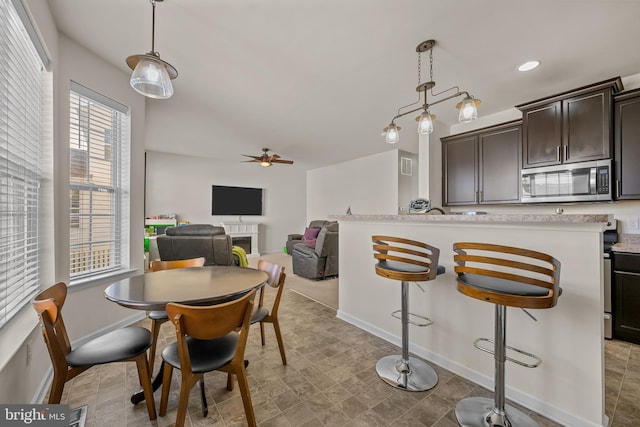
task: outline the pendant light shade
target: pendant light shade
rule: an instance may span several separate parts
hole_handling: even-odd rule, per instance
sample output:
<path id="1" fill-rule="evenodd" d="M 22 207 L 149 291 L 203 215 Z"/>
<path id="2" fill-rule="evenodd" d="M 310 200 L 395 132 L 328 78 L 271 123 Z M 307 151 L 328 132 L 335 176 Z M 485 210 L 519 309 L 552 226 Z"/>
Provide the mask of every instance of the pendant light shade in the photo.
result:
<path id="1" fill-rule="evenodd" d="M 152 98 L 161 99 L 170 98 L 173 94 L 173 88 L 169 71 L 174 68 L 151 53 L 144 55 L 138 55 L 128 58 L 134 58 L 138 59 L 137 65 L 132 67 L 134 70 L 131 76 L 130 81 L 132 88 L 142 95 Z M 177 72 L 174 71 L 177 77 Z"/>
<path id="2" fill-rule="evenodd" d="M 469 96 L 468 96 L 463 99 L 463 101 L 456 106 L 460 109 L 459 116 L 459 123 L 467 123 L 473 120 L 477 119 L 477 106 L 480 102 L 476 100 Z"/>
<path id="3" fill-rule="evenodd" d="M 156 2 L 164 0 L 151 0 L 152 8 L 152 48 L 151 52 L 129 56 L 126 60 L 127 65 L 133 70 L 130 80 L 130 84 L 134 90 L 143 95 L 151 98 L 164 99 L 171 97 L 173 94 L 173 88 L 171 80 L 176 78 L 178 74 L 177 70 L 170 64 L 160 58 L 159 53 L 155 51 L 155 6 Z"/>
<path id="4" fill-rule="evenodd" d="M 392 122 L 387 127 L 383 129 L 383 136 L 385 136 L 386 143 L 390 144 L 394 144 L 399 142 L 399 132 L 401 128 L 397 126 Z"/>
<path id="5" fill-rule="evenodd" d="M 433 120 L 436 116 L 429 113 L 429 111 L 424 111 L 421 115 L 417 117 L 418 123 L 418 133 L 423 135 L 433 133 Z"/>

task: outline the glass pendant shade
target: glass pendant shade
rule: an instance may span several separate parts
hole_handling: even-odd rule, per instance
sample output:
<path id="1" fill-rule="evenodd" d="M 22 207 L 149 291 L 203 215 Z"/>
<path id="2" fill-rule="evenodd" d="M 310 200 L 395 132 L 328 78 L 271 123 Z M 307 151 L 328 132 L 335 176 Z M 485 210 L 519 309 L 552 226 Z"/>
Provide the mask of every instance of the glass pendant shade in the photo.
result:
<path id="1" fill-rule="evenodd" d="M 394 144 L 399 142 L 399 133 L 400 127 L 396 126 L 393 122 L 388 127 L 384 129 L 386 139 L 386 143 L 390 144 Z"/>
<path id="2" fill-rule="evenodd" d="M 477 109 L 476 104 L 474 99 L 470 97 L 465 97 L 461 103 L 459 115 L 459 123 L 467 123 L 473 120 L 477 119 Z"/>
<path id="3" fill-rule="evenodd" d="M 432 116 L 429 111 L 425 111 L 419 116 L 418 129 L 418 133 L 423 135 L 432 133 L 433 129 L 433 125 Z"/>
<path id="4" fill-rule="evenodd" d="M 151 56 L 145 55 L 140 59 L 133 72 L 130 79 L 130 83 L 133 89 L 145 96 L 158 99 L 165 99 L 173 96 L 173 89 L 170 77 L 164 62 Z"/>

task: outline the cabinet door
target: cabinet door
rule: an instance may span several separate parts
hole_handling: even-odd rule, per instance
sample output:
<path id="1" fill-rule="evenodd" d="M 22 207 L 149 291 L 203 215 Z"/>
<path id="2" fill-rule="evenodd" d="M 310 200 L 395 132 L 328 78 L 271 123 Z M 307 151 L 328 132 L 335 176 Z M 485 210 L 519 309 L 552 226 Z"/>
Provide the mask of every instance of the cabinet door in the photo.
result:
<path id="1" fill-rule="evenodd" d="M 479 200 L 480 204 L 520 203 L 520 162 L 521 126 L 518 125 L 485 133 L 479 134 Z"/>
<path id="2" fill-rule="evenodd" d="M 561 164 L 562 128 L 562 101 L 557 101 L 534 109 L 523 111 L 523 134 L 522 138 L 523 154 L 523 168 Z"/>
<path id="3" fill-rule="evenodd" d="M 562 158 L 564 163 L 569 163 L 605 159 L 610 158 L 612 140 L 611 115 L 611 90 L 608 88 L 604 90 L 567 99 L 563 101 L 563 139 Z"/>
<path id="4" fill-rule="evenodd" d="M 444 205 L 468 205 L 477 203 L 477 197 L 478 187 L 477 178 L 478 174 L 477 167 L 477 143 L 478 139 L 477 135 L 449 139 L 443 145 L 443 171 L 444 175 L 443 184 Z"/>
<path id="5" fill-rule="evenodd" d="M 615 272 L 613 319 L 614 323 L 614 337 L 620 339 L 640 344 L 640 274 L 636 273 Z"/>
<path id="6" fill-rule="evenodd" d="M 636 96 L 615 102 L 615 165 L 614 169 L 616 177 L 615 187 L 614 185 L 615 197 L 618 199 L 640 199 L 640 170 L 637 165 L 640 165 L 640 92 Z"/>

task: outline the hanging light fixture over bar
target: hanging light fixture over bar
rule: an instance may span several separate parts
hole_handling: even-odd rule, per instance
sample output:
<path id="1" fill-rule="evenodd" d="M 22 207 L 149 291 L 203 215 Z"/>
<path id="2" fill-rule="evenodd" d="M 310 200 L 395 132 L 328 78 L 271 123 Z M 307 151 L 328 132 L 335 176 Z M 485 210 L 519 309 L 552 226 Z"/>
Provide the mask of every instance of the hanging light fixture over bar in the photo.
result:
<path id="1" fill-rule="evenodd" d="M 169 63 L 160 59 L 159 53 L 155 51 L 155 10 L 156 2 L 161 2 L 164 0 L 150 0 L 152 7 L 152 46 L 151 51 L 145 54 L 138 54 L 130 56 L 126 59 L 126 63 L 133 71 L 130 80 L 130 84 L 134 90 L 143 95 L 151 98 L 164 99 L 171 97 L 173 94 L 173 89 L 171 80 L 176 78 L 178 74 L 177 70 Z"/>
<path id="2" fill-rule="evenodd" d="M 416 102 L 399 108 L 396 116 L 394 116 L 389 125 L 383 129 L 382 136 L 385 136 L 386 142 L 392 144 L 399 142 L 399 132 L 401 128 L 395 124 L 396 119 L 400 118 L 406 115 L 422 110 L 422 113 L 415 118 L 418 123 L 418 134 L 430 134 L 433 130 L 433 120 L 437 117 L 429 111 L 430 107 L 445 101 L 451 99 L 461 96 L 465 96 L 463 100 L 455 106 L 460 110 L 459 116 L 459 120 L 462 124 L 477 119 L 477 107 L 481 101 L 475 98 L 466 91 L 461 91 L 459 87 L 455 86 L 438 93 L 432 92 L 435 85 L 433 78 L 433 48 L 435 44 L 435 40 L 428 40 L 421 43 L 415 48 L 418 55 L 418 85 L 415 90 L 424 96 L 423 102 L 421 106 L 407 111 L 403 111 L 409 108 L 420 103 L 420 99 Z M 430 69 L 429 81 L 421 83 L 421 54 L 425 52 L 429 52 L 429 71 Z M 455 93 L 429 103 L 428 100 L 428 93 L 433 97 L 439 96 L 445 93 L 455 90 Z"/>

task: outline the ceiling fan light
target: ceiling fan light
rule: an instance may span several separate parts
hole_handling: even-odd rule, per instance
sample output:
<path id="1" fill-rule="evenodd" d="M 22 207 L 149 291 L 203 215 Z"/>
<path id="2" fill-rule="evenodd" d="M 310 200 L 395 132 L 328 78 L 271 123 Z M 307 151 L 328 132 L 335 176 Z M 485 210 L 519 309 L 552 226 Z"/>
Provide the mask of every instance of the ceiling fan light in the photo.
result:
<path id="1" fill-rule="evenodd" d="M 386 143 L 390 144 L 394 144 L 399 142 L 399 132 L 401 128 L 397 126 L 392 122 L 390 125 L 383 129 L 383 136 L 385 136 Z"/>
<path id="2" fill-rule="evenodd" d="M 145 96 L 158 99 L 165 99 L 173 96 L 173 89 L 170 77 L 164 62 L 157 59 L 150 55 L 145 55 L 140 58 L 130 78 L 130 84 L 134 90 Z"/>
<path id="3" fill-rule="evenodd" d="M 477 119 L 477 109 L 475 100 L 472 97 L 468 96 L 463 99 L 460 105 L 459 120 L 460 123 L 467 123 L 473 120 Z"/>
<path id="4" fill-rule="evenodd" d="M 424 135 L 429 134 L 433 132 L 433 118 L 428 110 L 424 112 L 419 116 L 418 127 L 418 133 Z"/>
<path id="5" fill-rule="evenodd" d="M 262 167 L 269 167 L 273 164 L 271 162 L 267 161 L 261 161 L 260 164 Z"/>

